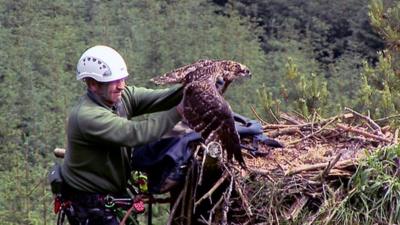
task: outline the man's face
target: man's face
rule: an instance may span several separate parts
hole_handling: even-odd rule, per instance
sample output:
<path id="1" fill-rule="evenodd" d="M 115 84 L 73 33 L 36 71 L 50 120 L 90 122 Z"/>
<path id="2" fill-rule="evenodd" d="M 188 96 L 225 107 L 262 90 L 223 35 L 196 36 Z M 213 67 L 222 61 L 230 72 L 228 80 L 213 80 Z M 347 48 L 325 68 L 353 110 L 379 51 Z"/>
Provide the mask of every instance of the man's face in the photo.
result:
<path id="1" fill-rule="evenodd" d="M 110 82 L 102 83 L 97 82 L 97 84 L 94 89 L 94 93 L 98 95 L 103 102 L 109 106 L 113 106 L 121 100 L 122 92 L 125 87 L 126 84 L 124 79 L 114 81 Z"/>

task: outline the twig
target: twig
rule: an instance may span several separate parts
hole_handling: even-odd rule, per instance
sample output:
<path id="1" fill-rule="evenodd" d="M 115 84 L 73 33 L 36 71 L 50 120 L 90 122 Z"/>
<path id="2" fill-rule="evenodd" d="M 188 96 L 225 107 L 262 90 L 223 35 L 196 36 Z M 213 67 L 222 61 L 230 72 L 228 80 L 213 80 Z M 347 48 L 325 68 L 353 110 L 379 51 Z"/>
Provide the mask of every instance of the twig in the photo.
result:
<path id="1" fill-rule="evenodd" d="M 212 216 L 216 209 L 222 202 L 224 198 L 223 194 L 213 207 L 210 211 L 208 222 L 208 224 L 212 224 Z"/>
<path id="2" fill-rule="evenodd" d="M 349 191 L 349 192 L 344 199 L 339 202 L 340 203 L 335 206 L 332 212 L 333 213 L 330 213 L 325 221 L 324 225 L 326 225 L 330 224 L 330 223 L 334 216 L 337 212 L 339 210 L 340 206 L 344 205 L 352 196 L 352 195 L 356 190 L 356 188 L 353 188 L 353 189 Z"/>
<path id="3" fill-rule="evenodd" d="M 328 164 L 324 170 L 323 171 L 321 175 L 321 176 L 323 179 L 328 175 L 331 170 L 339 160 L 342 155 L 340 152 L 333 160 L 328 162 Z"/>
<path id="4" fill-rule="evenodd" d="M 260 117 L 253 106 L 250 107 L 253 113 L 258 120 L 265 124 L 269 123 L 267 122 Z"/>
<path id="5" fill-rule="evenodd" d="M 285 158 L 282 158 L 282 162 L 283 160 L 287 165 L 291 166 L 294 164 Z"/>
<path id="6" fill-rule="evenodd" d="M 389 142 L 391 141 L 386 138 L 380 136 L 365 132 L 365 131 L 342 124 L 337 124 L 337 128 L 338 127 L 346 131 L 348 131 L 362 135 L 366 137 L 374 138 L 375 139 L 386 142 L 391 143 Z"/>
<path id="7" fill-rule="evenodd" d="M 273 129 L 288 128 L 297 128 L 307 124 L 296 125 L 280 124 L 271 124 L 267 123 L 267 124 L 263 126 L 263 128 L 264 130 L 269 129 Z"/>
<path id="8" fill-rule="evenodd" d="M 240 185 L 238 183 L 236 179 L 234 179 L 234 183 L 236 187 L 236 189 L 239 195 L 242 200 L 243 206 L 242 206 L 246 212 L 246 213 L 250 219 L 253 215 L 253 214 L 251 210 L 250 205 L 247 199 L 244 195 L 242 191 L 242 189 Z"/>
<path id="9" fill-rule="evenodd" d="M 202 214 L 201 216 L 200 214 L 200 217 L 197 221 L 204 224 L 211 225 L 213 225 L 207 221 Z"/>
<path id="10" fill-rule="evenodd" d="M 290 145 L 295 144 L 297 143 L 305 140 L 309 138 L 314 136 L 322 131 L 329 125 L 335 121 L 335 120 L 339 118 L 337 117 L 333 117 L 333 118 L 318 130 L 317 131 L 306 136 L 302 138 L 291 142 L 286 145 Z"/>
<path id="11" fill-rule="evenodd" d="M 171 211 L 170 215 L 166 224 L 169 225 L 171 225 L 172 221 L 174 217 L 174 215 L 179 204 L 183 197 L 184 191 L 181 191 L 181 192 L 176 200 L 176 202 L 175 202 Z"/>
<path id="12" fill-rule="evenodd" d="M 205 199 L 211 196 L 216 189 L 222 184 L 229 175 L 229 173 L 225 172 L 221 178 L 217 181 L 211 189 L 198 200 L 194 203 L 195 207 L 199 204 Z"/>
<path id="13" fill-rule="evenodd" d="M 296 110 L 292 110 L 292 112 L 304 120 L 308 120 L 308 118 L 301 113 Z"/>
<path id="14" fill-rule="evenodd" d="M 185 213 L 183 218 L 187 219 L 186 220 L 186 224 L 189 225 L 192 223 L 192 217 L 194 210 L 194 206 L 193 202 L 194 202 L 195 191 L 197 187 L 198 183 L 193 181 L 195 178 L 194 164 L 187 170 L 186 179 L 185 185 L 183 190 L 185 194 L 183 198 L 182 210 L 182 214 L 183 212 Z"/>
<path id="15" fill-rule="evenodd" d="M 314 170 L 327 167 L 329 163 L 330 162 L 325 162 L 327 163 L 319 163 L 311 165 L 304 165 L 291 170 L 289 170 L 285 172 L 285 176 L 289 176 L 300 173 L 304 171 Z M 344 166 L 354 165 L 357 163 L 349 159 L 346 160 L 338 161 L 335 166 L 335 167 Z"/>
<path id="16" fill-rule="evenodd" d="M 290 134 L 301 133 L 300 129 L 297 127 L 287 127 L 289 128 L 280 129 L 273 132 L 268 133 L 268 136 L 272 138 L 273 138 L 283 135 Z"/>
<path id="17" fill-rule="evenodd" d="M 203 174 L 204 166 L 206 159 L 208 148 L 202 143 L 200 143 L 201 147 L 204 149 L 203 152 L 203 156 L 202 163 L 200 169 L 198 184 L 200 185 L 202 184 L 202 180 Z"/>
<path id="18" fill-rule="evenodd" d="M 301 129 L 301 130 L 308 129 L 310 126 L 310 129 L 313 125 L 318 124 L 321 126 L 325 125 L 325 124 L 330 122 L 333 119 L 344 118 L 348 118 L 353 116 L 353 114 L 349 114 L 351 113 L 347 114 L 343 114 L 336 116 L 331 117 L 326 119 L 322 119 L 317 123 L 309 123 L 311 122 L 306 123 L 302 123 L 296 122 L 296 124 L 269 124 L 263 125 L 263 129 L 271 129 L 288 128 L 292 128 L 297 127 Z"/>
<path id="19" fill-rule="evenodd" d="M 311 133 L 313 133 L 315 123 L 316 115 L 316 111 L 314 111 L 312 116 L 311 125 Z"/>
<path id="20" fill-rule="evenodd" d="M 397 144 L 398 142 L 399 128 L 397 128 L 394 133 L 393 141 L 392 142 L 393 144 Z"/>
<path id="21" fill-rule="evenodd" d="M 279 123 L 279 120 L 271 109 L 270 107 L 269 109 L 270 113 L 277 123 L 278 121 Z"/>
<path id="22" fill-rule="evenodd" d="M 196 157 L 198 156 L 199 150 L 200 150 L 202 146 L 201 145 L 197 145 L 196 147 L 196 151 L 195 149 L 193 156 Z"/>
<path id="23" fill-rule="evenodd" d="M 227 215 L 229 210 L 230 204 L 230 199 L 233 187 L 233 185 L 234 177 L 231 177 L 231 181 L 227 191 L 223 194 L 224 196 L 225 204 L 223 208 L 223 215 L 221 223 L 222 225 L 226 225 L 228 224 Z"/>
<path id="24" fill-rule="evenodd" d="M 188 206 L 186 205 L 187 201 L 188 193 L 188 189 L 190 181 L 190 175 L 191 173 L 190 168 L 193 168 L 191 167 L 190 167 L 186 174 L 185 179 L 184 186 L 182 190 L 183 195 L 182 199 L 182 203 L 180 213 L 181 213 L 180 218 L 186 218 L 186 214 L 185 216 L 186 211 L 185 211 L 188 207 L 192 207 L 190 205 Z"/>
<path id="25" fill-rule="evenodd" d="M 267 180 L 268 178 L 271 182 L 276 183 L 275 181 L 270 175 L 271 172 L 270 171 L 261 169 L 249 168 L 250 171 L 254 173 L 262 175 L 266 177 L 267 177 Z"/>
<path id="26" fill-rule="evenodd" d="M 375 120 L 379 122 L 383 121 L 398 117 L 400 117 L 400 114 L 396 115 L 394 115 L 382 118 L 381 118 Z"/>
<path id="27" fill-rule="evenodd" d="M 292 220 L 296 219 L 299 214 L 308 201 L 310 197 L 302 196 L 300 199 L 296 198 L 296 202 L 292 205 L 289 211 L 286 215 L 286 220 L 288 220 L 292 219 Z"/>
<path id="28" fill-rule="evenodd" d="M 362 118 L 366 120 L 370 123 L 373 128 L 374 129 L 381 135 L 382 135 L 382 131 L 380 126 L 373 121 L 369 116 L 362 115 L 362 114 L 355 111 L 347 107 L 343 108 L 348 111 L 349 111 L 357 116 Z"/>
<path id="29" fill-rule="evenodd" d="M 283 114 L 279 116 L 281 117 L 281 118 L 287 121 L 293 123 L 291 124 L 301 125 L 302 123 L 296 120 L 288 115 L 284 114 Z"/>
<path id="30" fill-rule="evenodd" d="M 275 158 L 271 158 L 277 165 L 282 171 L 286 171 L 285 170 L 282 166 Z"/>

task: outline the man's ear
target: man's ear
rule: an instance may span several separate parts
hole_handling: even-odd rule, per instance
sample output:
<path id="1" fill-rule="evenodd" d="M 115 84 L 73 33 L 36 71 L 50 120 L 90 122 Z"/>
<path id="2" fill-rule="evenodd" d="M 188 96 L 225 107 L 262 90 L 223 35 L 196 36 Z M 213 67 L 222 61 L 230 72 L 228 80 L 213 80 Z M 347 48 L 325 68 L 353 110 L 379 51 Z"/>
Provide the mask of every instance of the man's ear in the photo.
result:
<path id="1" fill-rule="evenodd" d="M 95 92 L 98 88 L 99 85 L 97 81 L 92 78 L 85 78 L 85 80 L 88 90 L 93 91 L 91 92 Z"/>

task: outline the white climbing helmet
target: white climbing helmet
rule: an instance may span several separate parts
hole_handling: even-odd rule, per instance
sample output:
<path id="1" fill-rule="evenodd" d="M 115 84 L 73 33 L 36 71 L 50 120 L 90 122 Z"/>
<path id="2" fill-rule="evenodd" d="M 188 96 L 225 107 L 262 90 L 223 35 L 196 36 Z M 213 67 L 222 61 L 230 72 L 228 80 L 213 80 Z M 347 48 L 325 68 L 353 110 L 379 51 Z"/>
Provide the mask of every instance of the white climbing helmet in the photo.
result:
<path id="1" fill-rule="evenodd" d="M 78 62 L 76 74 L 77 74 L 77 81 L 87 77 L 90 77 L 100 82 L 108 82 L 118 80 L 126 77 L 129 75 L 127 69 L 126 63 L 120 54 L 115 50 L 107 46 L 97 45 L 86 50 L 82 55 Z"/>

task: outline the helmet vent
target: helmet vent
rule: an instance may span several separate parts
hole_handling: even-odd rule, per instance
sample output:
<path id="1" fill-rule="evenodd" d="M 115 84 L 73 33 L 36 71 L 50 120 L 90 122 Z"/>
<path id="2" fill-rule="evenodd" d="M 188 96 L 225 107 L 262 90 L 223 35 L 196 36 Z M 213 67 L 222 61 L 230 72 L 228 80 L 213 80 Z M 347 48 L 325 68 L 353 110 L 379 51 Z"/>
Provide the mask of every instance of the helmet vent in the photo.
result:
<path id="1" fill-rule="evenodd" d="M 111 72 L 107 65 L 99 59 L 98 59 L 94 57 L 87 57 L 82 59 L 83 65 L 84 66 L 88 66 L 88 67 L 96 65 L 98 65 L 98 73 L 102 75 L 103 76 L 111 76 Z M 93 64 L 96 63 L 97 61 L 97 64 Z"/>

